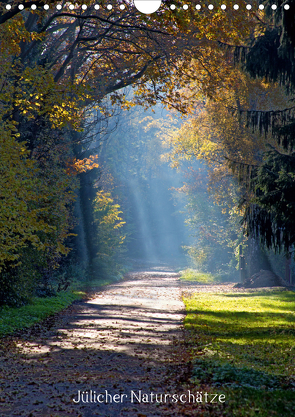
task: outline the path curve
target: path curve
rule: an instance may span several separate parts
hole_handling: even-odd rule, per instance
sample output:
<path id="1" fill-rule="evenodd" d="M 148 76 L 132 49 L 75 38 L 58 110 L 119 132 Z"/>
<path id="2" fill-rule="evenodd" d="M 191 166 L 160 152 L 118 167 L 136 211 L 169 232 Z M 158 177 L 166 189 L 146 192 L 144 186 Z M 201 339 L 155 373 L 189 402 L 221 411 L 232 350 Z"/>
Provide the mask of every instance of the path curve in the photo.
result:
<path id="1" fill-rule="evenodd" d="M 182 323 L 185 311 L 181 298 L 181 290 L 177 274 L 169 270 L 133 272 L 123 281 L 107 286 L 88 301 L 75 304 L 57 316 L 55 320 L 48 321 L 48 329 L 35 327 L 29 332 L 16 340 L 12 337 L 10 349 L 6 349 L 1 356 L 0 416 L 59 417 L 75 416 L 86 417 L 98 416 L 111 417 L 178 416 L 177 404 L 173 404 L 170 397 L 162 398 L 160 394 L 178 395 L 177 385 L 187 370 L 185 354 L 180 353 L 179 343 L 182 339 Z M 15 344 L 18 351 L 15 355 Z"/>

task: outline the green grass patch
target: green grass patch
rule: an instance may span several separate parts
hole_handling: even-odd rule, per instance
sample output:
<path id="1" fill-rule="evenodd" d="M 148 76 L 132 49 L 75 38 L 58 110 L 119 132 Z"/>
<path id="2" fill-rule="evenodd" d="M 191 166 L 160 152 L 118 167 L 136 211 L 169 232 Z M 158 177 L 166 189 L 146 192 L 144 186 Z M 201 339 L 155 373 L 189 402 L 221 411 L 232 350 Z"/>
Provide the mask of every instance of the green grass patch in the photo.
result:
<path id="1" fill-rule="evenodd" d="M 107 279 L 93 279 L 95 280 L 81 281 L 76 281 L 71 284 L 71 290 L 60 292 L 56 296 L 42 297 L 33 297 L 30 303 L 21 307 L 16 307 L 0 306 L 0 337 L 7 335 L 19 330 L 33 326 L 36 323 L 41 321 L 47 317 L 61 311 L 70 305 L 74 300 L 85 298 L 89 292 L 89 294 L 93 293 L 105 285 L 111 284 L 115 280 Z"/>
<path id="2" fill-rule="evenodd" d="M 69 306 L 72 302 L 85 296 L 85 293 L 78 291 L 68 291 L 59 293 L 57 296 L 43 298 L 37 297 L 32 298 L 32 303 L 18 308 L 16 307 L 10 307 L 4 306 L 0 307 L 0 337 L 4 336 L 18 330 L 29 327 L 49 316 L 58 312 Z"/>
<path id="3" fill-rule="evenodd" d="M 189 331 L 189 342 L 194 363 L 192 381 L 198 386 L 206 385 L 226 395 L 227 403 L 222 415 L 227 416 L 285 416 L 293 416 L 295 408 L 295 293 L 287 291 L 259 291 L 261 292 L 226 294 L 199 293 L 190 298 L 185 299 L 187 314 L 185 321 L 185 326 Z"/>
<path id="4" fill-rule="evenodd" d="M 198 272 L 197 270 L 191 269 L 190 268 L 179 272 L 181 273 L 180 274 L 180 279 L 184 281 L 189 281 L 204 284 L 211 284 L 218 283 L 223 281 L 222 277 L 218 275 L 214 275 L 209 273 Z"/>

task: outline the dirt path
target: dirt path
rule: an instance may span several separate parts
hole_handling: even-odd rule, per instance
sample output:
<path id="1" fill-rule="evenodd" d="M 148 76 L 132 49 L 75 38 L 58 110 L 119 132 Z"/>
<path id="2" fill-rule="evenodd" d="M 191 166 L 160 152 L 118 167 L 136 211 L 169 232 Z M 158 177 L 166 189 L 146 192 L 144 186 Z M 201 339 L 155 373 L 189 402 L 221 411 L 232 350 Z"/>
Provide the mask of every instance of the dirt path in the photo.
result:
<path id="1" fill-rule="evenodd" d="M 28 333 L 6 341 L 5 348 L 1 353 L 0 364 L 1 369 L 0 416 L 54 417 L 79 416 L 83 417 L 102 416 L 127 417 L 178 416 L 184 415 L 170 397 L 159 397 L 161 393 L 175 394 L 179 395 L 182 383 L 186 378 L 188 367 L 185 351 L 179 342 L 182 338 L 182 322 L 184 315 L 184 306 L 181 300 L 181 290 L 177 274 L 167 271 L 133 273 L 125 280 L 105 288 L 89 301 L 75 304 L 53 319 L 47 320 L 47 329 L 35 327 Z"/>

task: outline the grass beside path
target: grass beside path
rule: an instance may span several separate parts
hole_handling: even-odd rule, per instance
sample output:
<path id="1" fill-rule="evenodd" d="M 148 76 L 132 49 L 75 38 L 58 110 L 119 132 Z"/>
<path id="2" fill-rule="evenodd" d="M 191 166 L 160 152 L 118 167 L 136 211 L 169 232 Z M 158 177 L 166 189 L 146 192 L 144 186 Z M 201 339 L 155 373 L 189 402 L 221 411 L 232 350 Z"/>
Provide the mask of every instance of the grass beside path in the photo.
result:
<path id="1" fill-rule="evenodd" d="M 244 416 L 248 417 L 263 416 L 293 417 L 295 408 L 295 293 L 288 291 L 259 292 L 226 294 L 200 293 L 184 300 L 187 311 L 185 326 L 188 331 L 189 337 L 188 341 L 193 359 L 193 374 L 192 381 L 198 388 L 209 387 L 213 391 L 225 395 L 227 401 L 223 407 L 216 406 L 209 416 Z"/>
<path id="2" fill-rule="evenodd" d="M 86 281 L 79 283 L 75 283 L 74 288 L 67 291 L 60 292 L 56 296 L 44 297 L 34 297 L 30 303 L 21 307 L 16 307 L 0 306 L 0 338 L 21 329 L 28 328 L 50 316 L 59 312 L 66 308 L 78 299 L 87 298 L 87 294 L 92 294 L 104 285 L 110 284 L 110 280 L 101 281 L 95 280 L 90 281 Z"/>
<path id="3" fill-rule="evenodd" d="M 206 273 L 200 272 L 194 269 L 189 268 L 184 270 L 180 271 L 180 280 L 185 281 L 187 281 L 202 284 L 216 284 L 227 281 L 231 281 L 227 275 L 222 275 Z"/>
<path id="4" fill-rule="evenodd" d="M 58 312 L 69 306 L 72 302 L 83 297 L 84 293 L 76 291 L 65 291 L 67 292 L 62 292 L 55 296 L 43 298 L 35 296 L 30 304 L 20 307 L 12 307 L 4 306 L 0 307 L 0 337 L 1 337 L 19 330 L 30 327 L 49 316 Z"/>

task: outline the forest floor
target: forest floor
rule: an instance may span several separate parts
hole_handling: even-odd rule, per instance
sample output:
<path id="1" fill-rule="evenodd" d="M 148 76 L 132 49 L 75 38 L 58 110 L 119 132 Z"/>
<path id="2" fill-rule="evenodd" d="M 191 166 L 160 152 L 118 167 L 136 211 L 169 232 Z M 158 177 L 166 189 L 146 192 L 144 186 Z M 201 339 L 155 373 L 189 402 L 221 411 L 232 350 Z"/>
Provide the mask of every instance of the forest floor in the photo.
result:
<path id="1" fill-rule="evenodd" d="M 96 416 L 133 417 L 211 415 L 212 409 L 217 406 L 216 413 L 222 415 L 223 404 L 210 404 L 209 398 L 201 403 L 194 403 L 188 392 L 196 394 L 197 388 L 190 384 L 191 365 L 183 323 L 185 311 L 181 296 L 194 291 L 212 291 L 233 292 L 233 284 L 224 284 L 207 286 L 180 282 L 178 274 L 166 269 L 161 269 L 131 273 L 123 281 L 107 286 L 95 293 L 87 301 L 78 301 L 62 312 L 25 331 L 3 339 L 0 345 L 0 417 L 24 416 L 29 417 L 61 417 L 72 416 L 89 417 Z"/>

